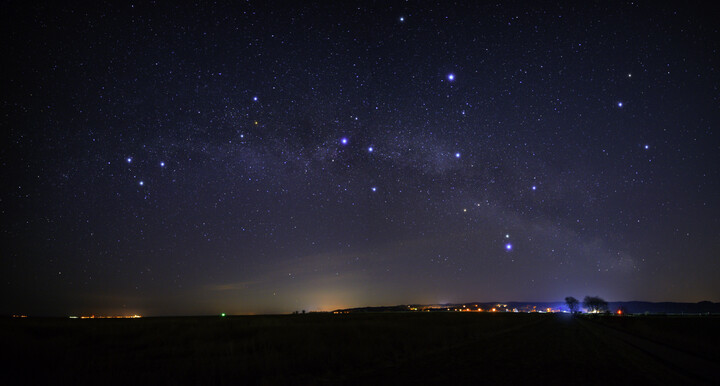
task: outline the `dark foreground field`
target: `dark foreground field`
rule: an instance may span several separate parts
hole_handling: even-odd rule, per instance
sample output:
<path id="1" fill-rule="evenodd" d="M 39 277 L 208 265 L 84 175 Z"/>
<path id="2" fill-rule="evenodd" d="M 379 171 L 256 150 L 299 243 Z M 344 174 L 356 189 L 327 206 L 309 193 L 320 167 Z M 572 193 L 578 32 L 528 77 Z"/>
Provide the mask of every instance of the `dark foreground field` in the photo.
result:
<path id="1" fill-rule="evenodd" d="M 720 384 L 720 317 L 614 317 L 590 318 L 551 314 L 389 313 L 384 314 L 319 314 L 276 316 L 149 318 L 136 320 L 2 319 L 2 345 L 8 360 L 3 361 L 5 384 L 282 384 L 654 384 Z"/>

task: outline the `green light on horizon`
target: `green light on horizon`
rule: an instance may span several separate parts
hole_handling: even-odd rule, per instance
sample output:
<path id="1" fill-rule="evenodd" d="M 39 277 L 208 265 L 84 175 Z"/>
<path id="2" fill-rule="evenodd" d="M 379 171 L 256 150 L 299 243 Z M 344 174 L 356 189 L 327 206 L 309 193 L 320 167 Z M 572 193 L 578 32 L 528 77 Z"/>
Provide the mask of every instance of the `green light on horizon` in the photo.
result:
<path id="1" fill-rule="evenodd" d="M 222 314 L 219 316 L 224 317 L 227 315 L 225 313 L 220 313 Z"/>

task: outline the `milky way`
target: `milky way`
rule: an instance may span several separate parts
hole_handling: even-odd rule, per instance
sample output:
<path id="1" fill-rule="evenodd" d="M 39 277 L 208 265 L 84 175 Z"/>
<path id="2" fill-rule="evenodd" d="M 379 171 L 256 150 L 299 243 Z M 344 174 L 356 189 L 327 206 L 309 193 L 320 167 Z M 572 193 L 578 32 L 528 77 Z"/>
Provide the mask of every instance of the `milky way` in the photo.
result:
<path id="1" fill-rule="evenodd" d="M 312 6 L 259 2 L 239 5 L 101 4 L 87 9 L 15 4 L 4 11 L 2 191 L 2 312 L 59 315 L 91 312 L 165 314 L 286 312 L 370 305 L 479 301 L 560 301 L 566 296 L 600 295 L 609 300 L 720 301 L 719 110 L 720 35 L 713 12 L 682 3 L 626 2 L 539 5 L 519 2 L 465 5 L 419 3 L 330 3 Z"/>

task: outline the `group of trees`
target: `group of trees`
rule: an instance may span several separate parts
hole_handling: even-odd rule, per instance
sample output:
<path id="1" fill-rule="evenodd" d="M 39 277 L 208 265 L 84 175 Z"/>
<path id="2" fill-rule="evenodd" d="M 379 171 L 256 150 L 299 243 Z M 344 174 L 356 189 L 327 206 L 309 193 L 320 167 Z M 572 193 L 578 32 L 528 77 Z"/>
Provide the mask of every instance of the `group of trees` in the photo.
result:
<path id="1" fill-rule="evenodd" d="M 583 307 L 591 313 L 599 313 L 608 311 L 608 302 L 601 298 L 597 296 L 585 296 L 585 297 L 582 303 Z M 566 297 L 565 300 L 567 306 L 571 313 L 575 313 L 579 311 L 579 300 L 573 297 Z"/>

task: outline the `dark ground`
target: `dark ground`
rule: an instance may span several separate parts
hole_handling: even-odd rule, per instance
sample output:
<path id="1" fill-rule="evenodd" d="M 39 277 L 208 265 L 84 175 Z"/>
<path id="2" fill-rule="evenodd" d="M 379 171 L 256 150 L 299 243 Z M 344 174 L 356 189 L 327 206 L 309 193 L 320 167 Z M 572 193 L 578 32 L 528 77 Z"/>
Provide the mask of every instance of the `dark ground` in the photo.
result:
<path id="1" fill-rule="evenodd" d="M 380 314 L 320 314 L 273 316 L 209 317 L 74 320 L 66 319 L 0 319 L 3 350 L 8 358 L 3 361 L 5 384 L 120 384 L 456 384 L 719 384 L 720 352 L 720 316 L 693 317 L 653 316 L 621 317 L 573 317 L 563 314 L 384 313 Z"/>

